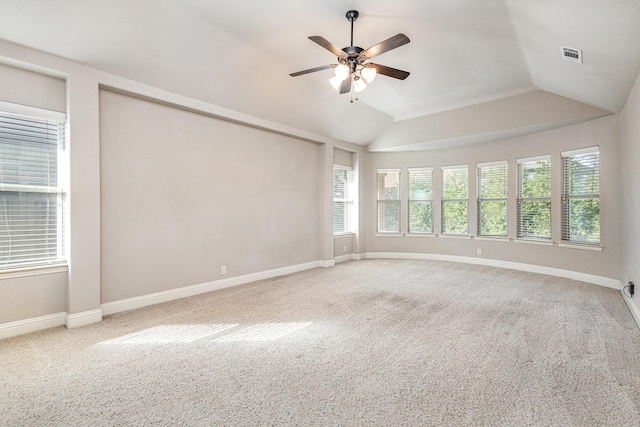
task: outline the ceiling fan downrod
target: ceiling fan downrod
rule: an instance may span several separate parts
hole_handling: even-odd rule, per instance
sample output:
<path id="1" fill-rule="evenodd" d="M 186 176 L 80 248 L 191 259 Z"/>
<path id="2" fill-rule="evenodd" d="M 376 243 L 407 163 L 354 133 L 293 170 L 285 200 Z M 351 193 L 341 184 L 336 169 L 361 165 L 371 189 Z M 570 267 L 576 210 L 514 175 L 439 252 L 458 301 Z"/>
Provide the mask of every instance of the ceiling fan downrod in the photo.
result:
<path id="1" fill-rule="evenodd" d="M 359 12 L 355 10 L 351 10 L 346 13 L 346 17 L 351 24 L 351 39 L 350 46 L 354 45 L 353 41 L 353 37 L 354 23 L 358 18 L 359 16 Z"/>

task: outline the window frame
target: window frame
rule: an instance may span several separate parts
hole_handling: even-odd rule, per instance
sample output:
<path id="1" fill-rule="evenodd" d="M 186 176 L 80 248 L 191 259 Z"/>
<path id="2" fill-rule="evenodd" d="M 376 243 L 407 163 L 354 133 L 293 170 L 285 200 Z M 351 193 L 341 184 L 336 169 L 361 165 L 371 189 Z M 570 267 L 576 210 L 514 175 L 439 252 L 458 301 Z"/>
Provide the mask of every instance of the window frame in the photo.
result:
<path id="1" fill-rule="evenodd" d="M 377 169 L 376 174 L 376 190 L 377 194 L 376 199 L 376 233 L 382 235 L 400 235 L 402 227 L 401 212 L 400 179 L 401 181 L 401 169 L 397 168 L 393 168 L 391 169 Z M 396 205 L 398 224 L 397 230 L 380 230 L 380 208 L 384 205 Z M 397 198 L 381 198 L 380 189 L 380 174 L 397 174 Z"/>
<path id="2" fill-rule="evenodd" d="M 469 236 L 470 227 L 469 214 L 469 164 L 464 165 L 442 166 L 441 169 L 441 221 L 440 225 L 441 229 L 441 234 L 449 236 Z M 466 203 L 466 220 L 467 228 L 465 232 L 453 232 L 445 230 L 445 206 L 449 203 Z M 445 176 L 445 172 L 451 170 L 465 170 L 467 176 L 466 187 L 467 198 L 445 198 L 445 187 L 446 183 Z"/>
<path id="3" fill-rule="evenodd" d="M 508 161 L 505 160 L 491 162 L 477 163 L 476 167 L 477 211 L 477 236 L 482 237 L 506 238 L 508 235 L 508 227 L 509 223 L 508 218 L 508 198 L 509 174 Z M 482 208 L 483 204 L 492 202 L 504 202 L 504 216 L 505 228 L 503 234 L 495 234 L 483 233 L 482 226 Z M 506 184 L 504 197 L 482 197 L 483 191 L 482 170 L 486 168 L 493 168 L 496 167 L 505 167 L 504 178 Z"/>
<path id="4" fill-rule="evenodd" d="M 0 261 L 0 272 L 3 278 L 15 275 L 16 270 L 27 272 L 44 268 L 66 266 L 66 247 L 65 243 L 66 235 L 65 225 L 66 217 L 66 185 L 68 178 L 68 166 L 66 146 L 67 125 L 65 113 L 6 102 L 0 100 L 0 113 L 5 120 L 15 121 L 14 125 L 5 127 L 7 138 L 20 134 L 15 126 L 29 126 L 27 122 L 36 123 L 43 129 L 47 129 L 47 136 L 40 139 L 55 140 L 56 150 L 55 158 L 56 180 L 55 185 L 33 185 L 33 183 L 4 183 L 0 175 L 0 195 L 12 197 L 27 197 L 27 195 L 36 193 L 45 196 L 55 195 L 55 202 L 52 204 L 48 201 L 44 212 L 51 212 L 55 207 L 55 251 L 50 249 L 49 253 L 56 253 L 52 256 L 35 255 L 32 259 L 14 260 L 8 254 L 6 260 Z M 23 140 L 18 139 L 17 147 L 28 146 L 27 142 L 32 145 L 40 143 L 26 132 Z M 25 246 L 26 250 L 33 247 L 52 244 L 30 239 L 30 245 Z M 46 220 L 47 230 L 41 235 L 28 235 L 32 237 L 39 237 L 48 241 L 49 227 L 53 224 Z M 51 137 L 49 131 L 55 127 L 55 138 Z M 21 161 L 26 162 L 27 158 L 19 158 L 13 162 Z M 7 233 L 11 234 L 12 228 L 7 225 Z M 42 202 L 34 201 L 34 206 L 42 205 Z M 32 138 L 31 142 L 25 139 Z"/>
<path id="5" fill-rule="evenodd" d="M 333 186 L 333 232 L 334 236 L 338 236 L 348 234 L 355 234 L 353 217 L 354 213 L 354 185 L 355 179 L 353 168 L 348 166 L 334 164 L 333 169 L 333 178 L 332 182 Z M 336 171 L 346 171 L 347 177 L 346 175 L 347 181 L 345 187 L 345 198 L 336 198 L 335 183 Z M 344 203 L 344 213 L 343 218 L 344 230 L 336 232 L 336 203 Z"/>
<path id="6" fill-rule="evenodd" d="M 408 168 L 408 192 L 407 196 L 408 204 L 408 212 L 407 210 L 408 219 L 407 232 L 411 235 L 433 235 L 435 226 L 434 221 L 434 211 L 433 167 L 421 167 L 419 168 Z M 415 204 L 424 204 L 430 204 L 431 208 L 430 223 L 431 226 L 430 231 L 411 231 L 411 207 Z M 411 180 L 412 173 L 418 173 L 421 172 L 429 172 L 430 189 L 428 190 L 429 198 L 422 198 L 418 199 L 412 198 L 412 178 Z"/>
<path id="7" fill-rule="evenodd" d="M 582 245 L 592 247 L 601 247 L 601 240 L 600 191 L 600 146 L 593 146 L 580 149 L 566 151 L 561 153 L 562 176 L 562 201 L 561 224 L 561 244 Z M 573 200 L 598 200 L 598 241 L 593 241 L 585 240 L 571 239 L 571 210 L 570 205 Z M 598 193 L 571 194 L 571 172 L 567 170 L 569 166 L 570 159 L 576 156 L 591 153 L 597 153 L 597 169 L 598 189 Z"/>

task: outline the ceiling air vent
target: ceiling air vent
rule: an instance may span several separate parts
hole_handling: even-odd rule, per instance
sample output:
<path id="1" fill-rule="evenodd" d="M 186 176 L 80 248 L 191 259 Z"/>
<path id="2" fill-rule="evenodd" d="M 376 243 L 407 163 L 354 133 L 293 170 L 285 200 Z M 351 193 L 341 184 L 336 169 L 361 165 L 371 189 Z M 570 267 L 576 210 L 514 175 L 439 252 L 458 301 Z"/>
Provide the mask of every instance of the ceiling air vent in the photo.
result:
<path id="1" fill-rule="evenodd" d="M 560 46 L 561 50 L 562 59 L 569 61 L 578 63 L 582 63 L 582 50 L 568 47 L 564 46 Z"/>

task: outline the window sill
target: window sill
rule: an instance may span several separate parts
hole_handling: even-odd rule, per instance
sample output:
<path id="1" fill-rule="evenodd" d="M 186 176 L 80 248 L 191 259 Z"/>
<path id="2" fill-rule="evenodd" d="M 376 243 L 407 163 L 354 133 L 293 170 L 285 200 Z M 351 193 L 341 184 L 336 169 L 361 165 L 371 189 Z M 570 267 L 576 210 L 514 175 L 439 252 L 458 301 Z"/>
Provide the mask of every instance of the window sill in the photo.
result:
<path id="1" fill-rule="evenodd" d="M 560 247 L 567 248 L 584 250 L 601 252 L 604 248 L 602 246 L 590 245 L 583 244 L 569 243 L 560 242 L 556 244 Z"/>
<path id="2" fill-rule="evenodd" d="M 465 234 L 455 235 L 457 234 L 441 234 L 438 236 L 443 238 L 458 239 L 469 239 L 469 241 L 472 237 L 471 235 Z"/>
<path id="3" fill-rule="evenodd" d="M 474 236 L 474 240 L 487 241 L 491 241 L 507 243 L 511 241 L 511 238 L 504 236 Z"/>
<path id="4" fill-rule="evenodd" d="M 346 232 L 344 233 L 338 233 L 334 234 L 334 238 L 346 237 L 350 237 L 355 235 L 355 233 L 353 232 Z"/>
<path id="5" fill-rule="evenodd" d="M 407 237 L 426 238 L 433 238 L 437 237 L 437 235 L 433 233 L 406 233 L 405 236 Z"/>
<path id="6" fill-rule="evenodd" d="M 375 236 L 378 237 L 402 237 L 403 235 L 404 234 L 396 232 L 390 233 L 384 233 L 376 232 Z"/>
<path id="7" fill-rule="evenodd" d="M 530 239 L 524 239 L 521 238 L 517 239 L 512 240 L 517 243 L 548 246 L 553 246 L 554 242 L 551 241 Z"/>
<path id="8" fill-rule="evenodd" d="M 49 265 L 45 265 L 29 267 L 14 268 L 10 269 L 0 270 L 0 280 L 9 279 L 39 275 L 59 273 L 66 272 L 68 271 L 68 265 L 65 263 L 59 263 L 61 264 Z"/>

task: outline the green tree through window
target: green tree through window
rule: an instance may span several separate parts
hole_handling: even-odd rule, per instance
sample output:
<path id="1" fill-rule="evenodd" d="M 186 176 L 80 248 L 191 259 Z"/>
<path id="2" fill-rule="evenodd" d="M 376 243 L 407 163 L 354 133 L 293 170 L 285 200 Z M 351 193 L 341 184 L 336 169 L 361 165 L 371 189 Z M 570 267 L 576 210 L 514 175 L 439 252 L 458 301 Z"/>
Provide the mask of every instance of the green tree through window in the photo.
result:
<path id="1" fill-rule="evenodd" d="M 432 168 L 416 168 L 414 169 L 409 169 L 409 233 L 433 233 L 433 202 L 432 179 Z"/>
<path id="2" fill-rule="evenodd" d="M 598 147 L 591 148 L 572 152 L 562 153 L 563 161 L 563 206 L 562 239 L 571 242 L 591 244 L 600 244 L 600 212 L 599 189 L 599 151 Z"/>
<path id="3" fill-rule="evenodd" d="M 535 159 L 524 159 L 518 161 L 518 238 L 542 239 L 551 240 L 551 180 L 549 155 Z"/>
<path id="4" fill-rule="evenodd" d="M 468 234 L 469 230 L 468 225 L 468 190 L 469 186 L 468 171 L 468 165 L 463 166 L 447 167 L 442 168 L 443 193 L 442 198 L 442 233 L 461 234 Z"/>
<path id="5" fill-rule="evenodd" d="M 507 201 L 508 179 L 508 166 L 506 161 L 487 164 L 478 164 L 478 235 L 491 236 L 507 236 Z"/>

